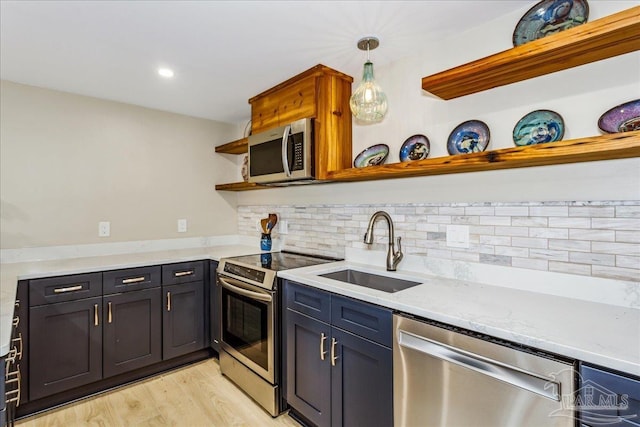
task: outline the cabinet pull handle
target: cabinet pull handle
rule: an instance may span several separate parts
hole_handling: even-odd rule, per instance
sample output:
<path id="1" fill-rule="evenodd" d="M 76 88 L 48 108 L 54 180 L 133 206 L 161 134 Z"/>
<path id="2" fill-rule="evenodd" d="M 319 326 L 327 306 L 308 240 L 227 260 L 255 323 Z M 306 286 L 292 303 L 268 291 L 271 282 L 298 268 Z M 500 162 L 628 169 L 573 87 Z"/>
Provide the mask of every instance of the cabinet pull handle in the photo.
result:
<path id="1" fill-rule="evenodd" d="M 16 403 L 16 407 L 19 406 L 20 399 L 21 385 L 21 372 L 18 366 L 15 371 L 7 371 L 5 379 L 5 384 L 7 388 L 11 388 L 11 390 L 5 392 L 5 403 Z M 14 382 L 17 386 L 13 387 Z"/>
<path id="2" fill-rule="evenodd" d="M 23 341 L 21 332 L 18 332 L 18 337 L 14 338 L 11 340 L 13 347 L 13 351 L 15 352 L 15 356 L 18 357 L 18 361 L 22 359 L 23 345 Z"/>
<path id="3" fill-rule="evenodd" d="M 99 326 L 98 308 L 98 304 L 94 304 L 94 324 L 95 326 Z"/>
<path id="4" fill-rule="evenodd" d="M 323 362 L 325 360 L 325 356 L 327 352 L 328 351 L 325 351 L 324 345 L 327 338 L 327 336 L 323 333 L 321 333 L 320 346 L 320 358 Z"/>
<path id="5" fill-rule="evenodd" d="M 141 282 L 145 281 L 145 277 L 143 276 L 139 277 L 124 279 L 122 280 L 122 284 L 128 284 Z"/>
<path id="6" fill-rule="evenodd" d="M 169 290 L 167 293 L 167 311 L 170 312 L 171 310 L 171 294 Z"/>
<path id="7" fill-rule="evenodd" d="M 339 357 L 335 355 L 335 349 L 337 342 L 338 341 L 334 338 L 332 338 L 331 347 L 331 366 L 335 366 L 336 365 L 336 361 L 338 358 Z"/>
<path id="8" fill-rule="evenodd" d="M 192 275 L 194 274 L 194 271 L 192 270 L 186 270 L 188 271 L 174 272 L 174 277 L 180 277 Z"/>
<path id="9" fill-rule="evenodd" d="M 112 323 L 112 302 L 108 302 L 108 322 L 109 324 Z"/>
<path id="10" fill-rule="evenodd" d="M 82 285 L 74 285 L 76 286 L 72 286 L 60 288 L 55 288 L 53 292 L 57 294 L 62 293 L 71 292 L 80 290 L 84 289 Z"/>

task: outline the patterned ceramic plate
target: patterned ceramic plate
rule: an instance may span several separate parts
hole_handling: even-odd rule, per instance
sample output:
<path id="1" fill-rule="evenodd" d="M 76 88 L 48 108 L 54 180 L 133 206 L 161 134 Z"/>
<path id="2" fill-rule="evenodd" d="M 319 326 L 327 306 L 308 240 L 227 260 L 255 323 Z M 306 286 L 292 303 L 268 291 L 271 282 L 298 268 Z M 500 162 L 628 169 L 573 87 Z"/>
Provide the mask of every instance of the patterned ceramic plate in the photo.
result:
<path id="1" fill-rule="evenodd" d="M 478 152 L 484 151 L 489 143 L 490 137 L 490 132 L 488 127 L 484 122 L 477 120 L 471 120 L 460 124 L 453 130 L 449 136 L 447 144 L 447 149 L 450 155 Z"/>
<path id="2" fill-rule="evenodd" d="M 538 3 L 529 10 L 525 14 L 517 24 L 512 37 L 513 45 L 518 46 L 533 40 L 539 39 L 544 37 L 576 26 L 584 23 L 588 21 L 589 7 L 586 0 L 543 0 Z"/>
<path id="3" fill-rule="evenodd" d="M 563 118 L 556 112 L 549 110 L 536 110 L 525 115 L 515 126 L 513 132 L 513 140 L 516 146 L 523 146 L 558 141 L 563 138 L 565 128 Z"/>
<path id="4" fill-rule="evenodd" d="M 383 163 L 386 159 L 389 153 L 389 146 L 385 144 L 378 144 L 368 148 L 363 151 L 355 158 L 354 163 L 354 167 L 360 168 L 363 167 L 379 165 Z"/>
<path id="5" fill-rule="evenodd" d="M 430 151 L 430 142 L 426 136 L 418 134 L 410 137 L 403 143 L 400 150 L 399 157 L 401 162 L 420 160 L 427 158 Z"/>
<path id="6" fill-rule="evenodd" d="M 640 130 L 640 99 L 622 104 L 611 109 L 604 113 L 599 119 L 598 126 L 603 132 L 610 133 L 624 132 Z"/>

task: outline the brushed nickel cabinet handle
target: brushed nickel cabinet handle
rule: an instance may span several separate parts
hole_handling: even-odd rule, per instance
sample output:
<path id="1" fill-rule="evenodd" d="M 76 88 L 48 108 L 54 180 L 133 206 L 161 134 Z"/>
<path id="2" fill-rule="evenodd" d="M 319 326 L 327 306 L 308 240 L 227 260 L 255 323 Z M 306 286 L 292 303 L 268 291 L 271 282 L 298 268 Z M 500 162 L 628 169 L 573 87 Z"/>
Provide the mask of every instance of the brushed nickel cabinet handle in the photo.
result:
<path id="1" fill-rule="evenodd" d="M 109 324 L 112 323 L 112 302 L 108 302 L 108 322 Z"/>
<path id="2" fill-rule="evenodd" d="M 55 288 L 53 292 L 57 294 L 62 293 L 71 292 L 80 290 L 84 289 L 82 285 L 77 285 L 73 286 L 60 288 Z"/>
<path id="3" fill-rule="evenodd" d="M 137 283 L 145 281 L 145 277 L 143 275 L 142 277 L 138 277 L 125 279 L 122 280 L 122 284 L 126 284 Z"/>
<path id="4" fill-rule="evenodd" d="M 171 294 L 169 290 L 167 293 L 167 311 L 170 312 L 171 310 Z"/>
<path id="5" fill-rule="evenodd" d="M 99 326 L 98 308 L 98 304 L 94 304 L 94 324 L 95 326 Z"/>
<path id="6" fill-rule="evenodd" d="M 194 271 L 192 270 L 187 270 L 189 271 L 174 272 L 174 277 L 180 277 L 192 275 L 194 274 Z"/>
<path id="7" fill-rule="evenodd" d="M 331 366 L 335 366 L 336 365 L 336 361 L 338 358 L 335 354 L 335 349 L 337 342 L 338 341 L 334 338 L 332 338 L 331 347 Z"/>
<path id="8" fill-rule="evenodd" d="M 325 360 L 325 356 L 327 352 L 324 348 L 325 340 L 326 342 L 327 336 L 323 333 L 321 333 L 320 346 L 320 358 L 323 362 Z"/>

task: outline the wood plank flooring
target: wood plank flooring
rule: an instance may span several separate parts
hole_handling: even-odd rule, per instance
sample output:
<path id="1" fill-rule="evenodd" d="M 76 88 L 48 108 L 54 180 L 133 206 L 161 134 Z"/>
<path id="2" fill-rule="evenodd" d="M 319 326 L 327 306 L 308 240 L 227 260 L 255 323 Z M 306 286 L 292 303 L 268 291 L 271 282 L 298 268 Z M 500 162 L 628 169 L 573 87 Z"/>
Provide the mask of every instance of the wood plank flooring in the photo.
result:
<path id="1" fill-rule="evenodd" d="M 273 418 L 225 377 L 221 375 L 217 358 L 204 361 L 105 393 L 35 416 L 24 419 L 15 424 L 20 427 L 91 426 L 185 426 L 191 427 L 209 426 L 262 426 L 301 427 L 298 423 L 286 414 Z"/>

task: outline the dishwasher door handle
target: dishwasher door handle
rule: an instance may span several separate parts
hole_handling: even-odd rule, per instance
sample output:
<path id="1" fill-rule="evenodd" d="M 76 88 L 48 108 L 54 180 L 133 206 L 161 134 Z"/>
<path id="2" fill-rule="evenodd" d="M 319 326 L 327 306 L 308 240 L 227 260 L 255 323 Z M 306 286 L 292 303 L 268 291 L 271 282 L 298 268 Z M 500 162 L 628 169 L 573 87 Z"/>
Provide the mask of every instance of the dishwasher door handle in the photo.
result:
<path id="1" fill-rule="evenodd" d="M 458 365 L 532 392 L 555 401 L 560 401 L 560 384 L 545 378 L 537 376 L 509 366 L 460 349 L 455 348 L 403 330 L 398 329 L 398 344 L 402 347 L 412 349 L 433 357 Z"/>

